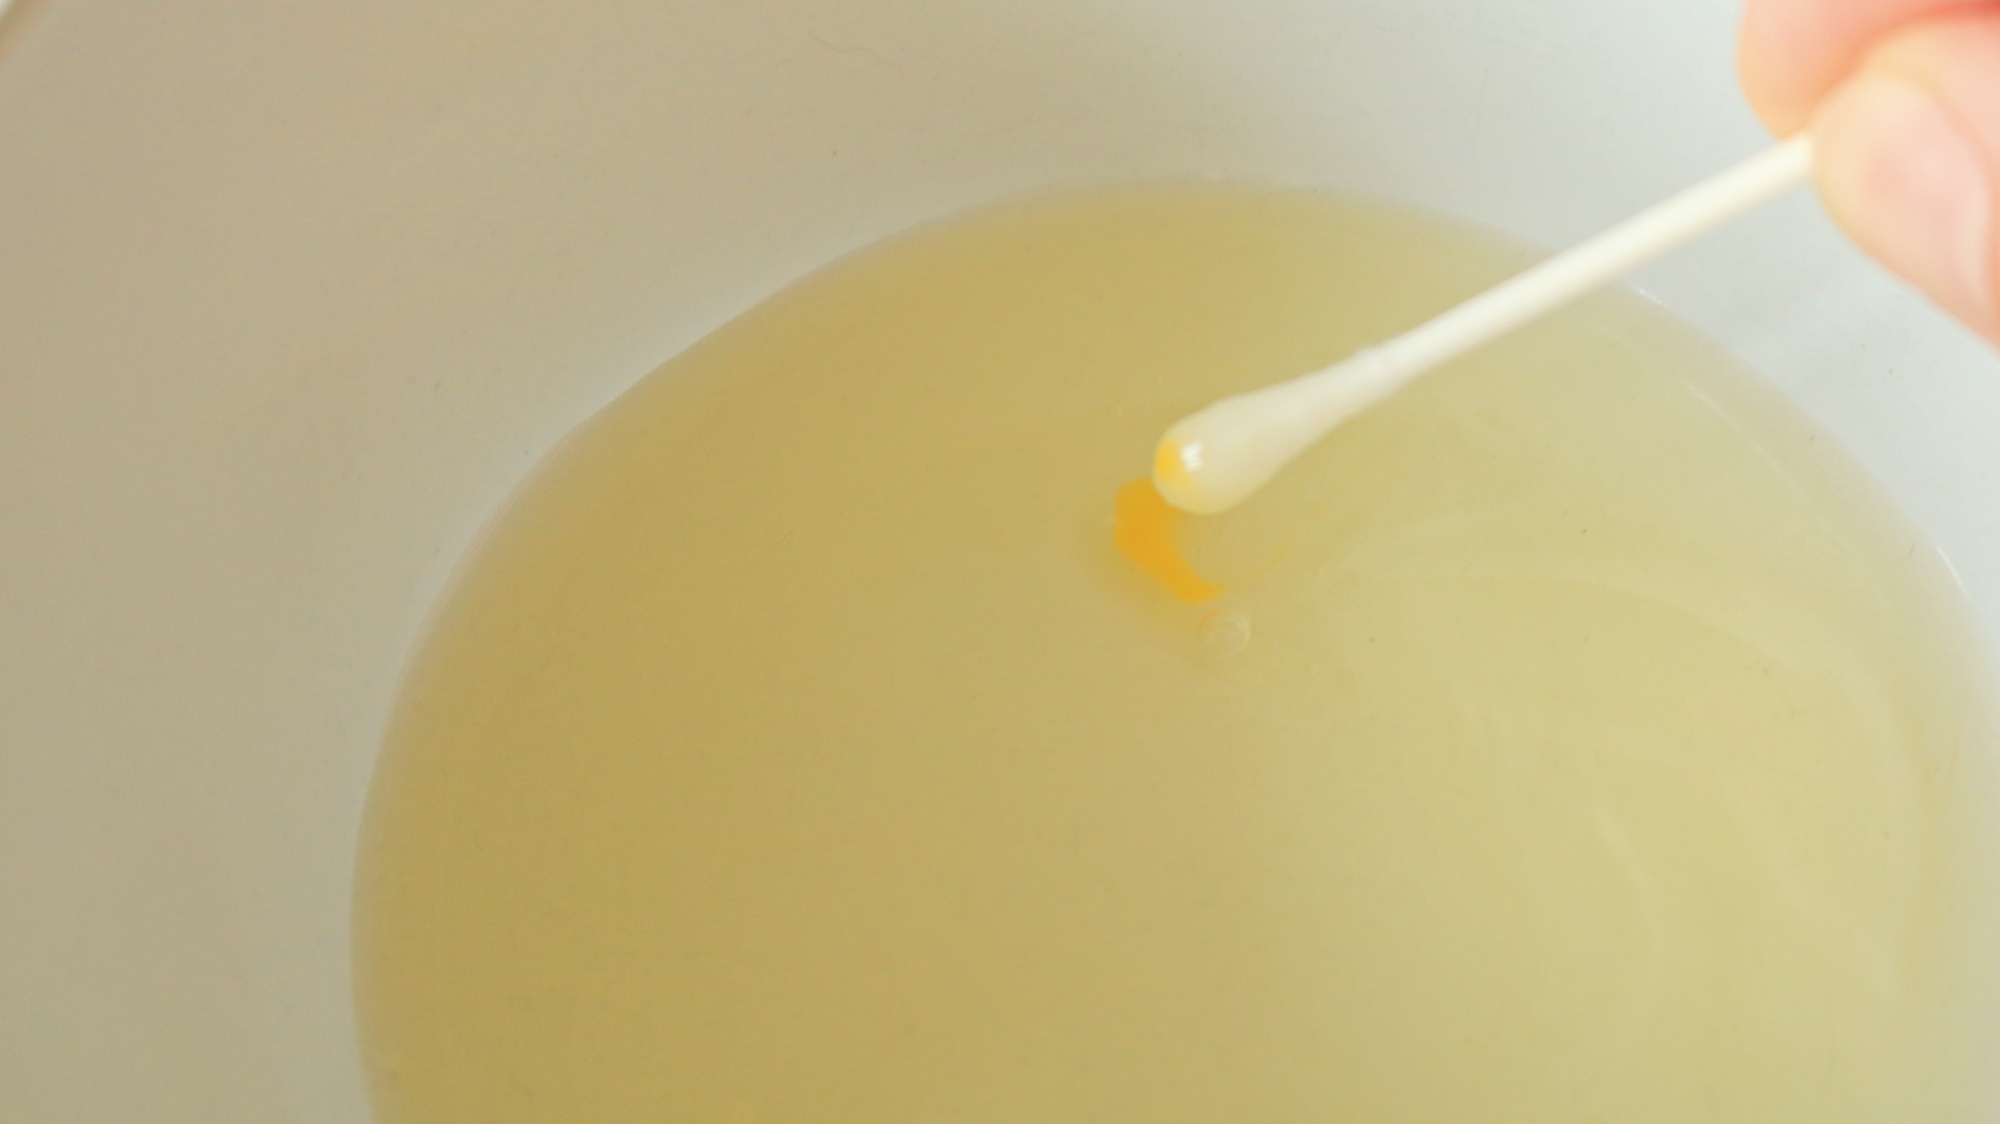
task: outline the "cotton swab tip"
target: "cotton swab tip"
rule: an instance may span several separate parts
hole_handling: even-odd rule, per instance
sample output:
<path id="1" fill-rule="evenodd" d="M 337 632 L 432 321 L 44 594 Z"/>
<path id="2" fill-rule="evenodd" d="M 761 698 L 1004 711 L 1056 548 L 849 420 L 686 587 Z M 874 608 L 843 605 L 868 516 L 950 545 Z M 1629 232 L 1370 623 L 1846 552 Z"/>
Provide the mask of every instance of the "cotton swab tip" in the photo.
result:
<path id="1" fill-rule="evenodd" d="M 1224 399 L 1170 426 L 1155 450 L 1154 482 L 1163 497 L 1174 506 L 1197 515 L 1220 514 L 1244 502 L 1317 438 L 1322 430 L 1301 410 L 1296 386 L 1283 385 Z"/>
<path id="2" fill-rule="evenodd" d="M 1208 446 L 1199 433 L 1190 433 L 1183 424 L 1176 427 L 1161 439 L 1156 451 L 1153 478 L 1154 485 L 1164 499 L 1177 509 L 1197 514 L 1215 514 L 1233 507 L 1255 489 L 1254 483 L 1249 489 L 1218 487 L 1224 483 L 1209 466 Z"/>
<path id="3" fill-rule="evenodd" d="M 1167 502 L 1193 514 L 1219 514 L 1240 505 L 1329 430 L 1388 395 L 1402 382 L 1402 370 L 1385 352 L 1370 348 L 1330 368 L 1283 383 L 1223 399 L 1171 425 L 1155 450 L 1154 483 Z"/>

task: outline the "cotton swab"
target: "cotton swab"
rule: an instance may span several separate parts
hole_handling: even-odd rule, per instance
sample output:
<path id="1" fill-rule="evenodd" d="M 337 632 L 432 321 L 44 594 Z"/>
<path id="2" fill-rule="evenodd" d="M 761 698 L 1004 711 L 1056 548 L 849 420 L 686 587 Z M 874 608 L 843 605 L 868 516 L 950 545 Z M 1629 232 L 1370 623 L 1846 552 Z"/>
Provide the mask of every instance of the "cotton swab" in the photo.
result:
<path id="1" fill-rule="evenodd" d="M 1420 376 L 1585 295 L 1794 188 L 1809 178 L 1812 166 L 1811 140 L 1802 135 L 1779 145 L 1474 298 L 1403 335 L 1332 366 L 1277 385 L 1221 400 L 1173 425 L 1162 438 L 1155 457 L 1154 481 L 1161 494 L 1176 507 L 1199 514 L 1216 514 L 1237 506 L 1261 488 L 1275 473 L 1336 426 L 1405 387 Z"/>

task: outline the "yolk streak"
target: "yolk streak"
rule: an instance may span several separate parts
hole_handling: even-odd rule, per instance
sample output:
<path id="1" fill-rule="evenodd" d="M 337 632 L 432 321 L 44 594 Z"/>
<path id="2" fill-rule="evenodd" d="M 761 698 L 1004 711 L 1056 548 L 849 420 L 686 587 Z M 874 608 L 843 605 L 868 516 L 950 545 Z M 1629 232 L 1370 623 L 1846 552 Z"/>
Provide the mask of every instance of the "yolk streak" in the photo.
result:
<path id="1" fill-rule="evenodd" d="M 1180 601 L 1198 603 L 1212 600 L 1222 593 L 1224 587 L 1201 578 L 1186 561 L 1174 540 L 1174 527 L 1183 514 L 1168 504 L 1148 478 L 1139 478 L 1119 488 L 1115 500 L 1114 544 L 1127 559 L 1156 580 Z"/>

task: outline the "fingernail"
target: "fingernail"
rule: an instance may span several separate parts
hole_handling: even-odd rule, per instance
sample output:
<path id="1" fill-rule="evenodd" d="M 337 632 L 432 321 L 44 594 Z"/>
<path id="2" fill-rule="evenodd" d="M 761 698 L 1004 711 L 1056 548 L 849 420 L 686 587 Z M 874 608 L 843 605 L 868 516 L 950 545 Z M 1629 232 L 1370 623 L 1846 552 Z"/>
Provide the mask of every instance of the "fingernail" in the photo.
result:
<path id="1" fill-rule="evenodd" d="M 1831 210 L 1860 244 L 1968 322 L 1991 329 L 1995 319 L 1993 182 L 1983 157 L 1952 113 L 1923 88 L 1884 74 L 1870 73 L 1853 79 L 1830 98 L 1814 122 L 1820 186 Z"/>

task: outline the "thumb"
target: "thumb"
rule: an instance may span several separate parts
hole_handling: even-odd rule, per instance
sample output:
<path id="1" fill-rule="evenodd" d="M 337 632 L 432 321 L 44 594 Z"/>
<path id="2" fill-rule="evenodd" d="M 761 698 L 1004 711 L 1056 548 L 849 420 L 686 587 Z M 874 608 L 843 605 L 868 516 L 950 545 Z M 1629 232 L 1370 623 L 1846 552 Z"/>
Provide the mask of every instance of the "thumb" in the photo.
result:
<path id="1" fill-rule="evenodd" d="M 2000 342 L 2000 149 L 2000 12 L 1926 21 L 1892 34 L 1866 58 L 1857 73 L 1827 98 L 1813 120 L 1819 187 L 1832 213 L 1862 246 L 1992 341 Z"/>

